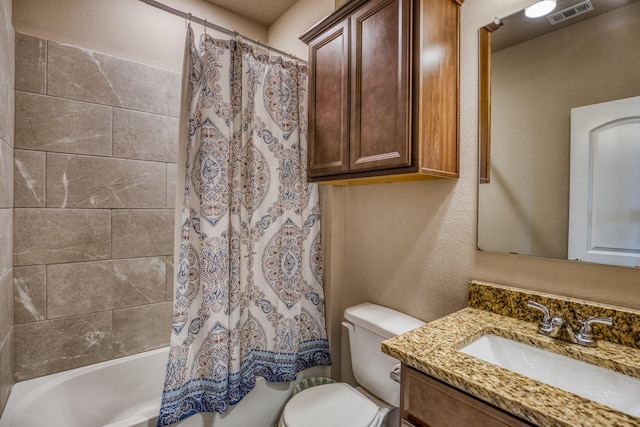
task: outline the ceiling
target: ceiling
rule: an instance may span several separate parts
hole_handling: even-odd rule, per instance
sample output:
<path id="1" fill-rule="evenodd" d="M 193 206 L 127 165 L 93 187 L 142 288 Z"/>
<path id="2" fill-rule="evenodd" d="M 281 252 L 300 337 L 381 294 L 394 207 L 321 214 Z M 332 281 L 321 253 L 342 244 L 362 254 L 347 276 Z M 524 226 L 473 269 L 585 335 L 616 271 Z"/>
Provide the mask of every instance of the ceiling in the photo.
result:
<path id="1" fill-rule="evenodd" d="M 204 0 L 228 11 L 247 18 L 267 26 L 269 26 L 289 9 L 298 0 Z"/>
<path id="2" fill-rule="evenodd" d="M 590 0 L 593 6 L 593 10 L 560 23 L 552 25 L 546 17 L 532 19 L 525 17 L 522 10 L 509 16 L 501 19 L 504 24 L 504 27 L 493 32 L 491 41 L 492 43 L 492 50 L 495 52 L 522 42 L 582 21 L 610 11 L 637 1 L 638 0 Z M 582 2 L 584 0 L 558 0 L 556 9 L 550 14 L 552 14 Z M 508 31 L 504 30 L 508 27 Z"/>

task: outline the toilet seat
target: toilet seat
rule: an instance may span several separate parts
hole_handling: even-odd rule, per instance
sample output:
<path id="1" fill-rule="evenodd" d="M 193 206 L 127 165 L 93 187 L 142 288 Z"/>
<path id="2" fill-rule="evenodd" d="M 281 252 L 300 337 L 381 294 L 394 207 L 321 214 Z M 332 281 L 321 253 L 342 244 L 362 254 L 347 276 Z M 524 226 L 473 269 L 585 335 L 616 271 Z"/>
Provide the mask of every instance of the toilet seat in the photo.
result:
<path id="1" fill-rule="evenodd" d="M 320 427 L 333 426 L 366 427 L 379 426 L 388 411 L 386 407 L 382 412 L 380 407 L 348 384 L 344 383 L 333 383 L 309 388 L 295 395 L 285 406 L 279 427 Z"/>

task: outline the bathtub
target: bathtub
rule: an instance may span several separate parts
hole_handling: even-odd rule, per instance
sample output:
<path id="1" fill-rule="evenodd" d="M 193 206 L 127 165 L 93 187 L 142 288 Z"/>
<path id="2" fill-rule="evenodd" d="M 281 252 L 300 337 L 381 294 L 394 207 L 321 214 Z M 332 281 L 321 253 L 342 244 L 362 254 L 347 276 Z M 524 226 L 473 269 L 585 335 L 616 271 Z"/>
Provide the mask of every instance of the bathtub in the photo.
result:
<path id="1" fill-rule="evenodd" d="M 168 347 L 155 350 L 42 377 L 15 384 L 0 420 L 0 427 L 156 427 L 168 351 Z M 241 426 L 270 427 L 277 423 L 280 411 L 297 382 L 307 377 L 323 375 L 323 367 L 314 367 L 300 373 L 297 381 L 286 383 L 269 383 L 261 378 L 257 379 L 255 388 L 226 414 L 198 414 L 177 423 L 175 427 L 236 427 Z"/>

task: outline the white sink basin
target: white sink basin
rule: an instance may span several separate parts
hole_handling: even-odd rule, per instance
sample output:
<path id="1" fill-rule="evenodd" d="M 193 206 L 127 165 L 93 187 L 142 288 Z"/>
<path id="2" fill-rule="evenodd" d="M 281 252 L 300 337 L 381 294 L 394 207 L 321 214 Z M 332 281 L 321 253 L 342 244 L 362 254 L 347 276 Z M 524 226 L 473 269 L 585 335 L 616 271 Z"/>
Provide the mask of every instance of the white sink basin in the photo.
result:
<path id="1" fill-rule="evenodd" d="M 508 339 L 494 335 L 483 335 L 472 343 L 464 347 L 460 351 L 483 360 L 534 379 L 608 406 L 635 417 L 640 417 L 640 379 L 621 374 L 607 369 Z"/>

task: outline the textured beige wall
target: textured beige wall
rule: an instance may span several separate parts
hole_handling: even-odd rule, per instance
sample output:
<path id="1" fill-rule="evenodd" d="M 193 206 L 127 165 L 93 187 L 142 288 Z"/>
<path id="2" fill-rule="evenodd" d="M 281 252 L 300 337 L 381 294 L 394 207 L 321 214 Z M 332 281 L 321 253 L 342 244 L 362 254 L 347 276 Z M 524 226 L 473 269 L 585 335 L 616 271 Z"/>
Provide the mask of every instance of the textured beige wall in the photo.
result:
<path id="1" fill-rule="evenodd" d="M 560 258 L 567 258 L 569 207 L 570 115 L 571 108 L 640 95 L 640 73 L 632 72 L 640 62 L 640 2 L 630 5 L 492 54 L 492 161 L 492 183 L 480 185 L 479 241 L 481 249 Z M 603 62 L 607 64 L 606 73 L 602 69 Z"/>
<path id="2" fill-rule="evenodd" d="M 343 253 L 343 277 L 340 286 L 342 308 L 365 301 L 382 304 L 428 321 L 458 310 L 466 304 L 468 280 L 476 279 L 640 309 L 640 269 L 584 264 L 574 262 L 481 252 L 476 249 L 476 229 L 478 137 L 478 28 L 492 21 L 495 16 L 506 16 L 528 5 L 529 0 L 466 0 L 461 7 L 461 101 L 460 179 L 456 180 L 429 181 L 352 187 L 346 189 L 344 215 L 344 247 L 331 246 L 330 251 Z M 348 350 L 342 348 L 343 378 L 351 379 L 347 362 Z"/>
<path id="3" fill-rule="evenodd" d="M 276 21 L 269 28 L 269 44 L 306 61 L 308 57 L 308 51 L 307 46 L 298 37 L 304 33 L 323 17 L 331 13 L 334 9 L 334 0 L 299 0 Z"/>
<path id="4" fill-rule="evenodd" d="M 324 206 L 325 233 L 331 233 L 325 240 L 325 277 L 331 279 L 326 287 L 330 330 L 338 334 L 342 309 L 363 301 L 371 301 L 401 310 L 424 320 L 431 320 L 463 307 L 467 297 L 467 282 L 473 278 L 636 308 L 640 308 L 640 270 L 583 264 L 510 255 L 484 253 L 476 250 L 477 151 L 478 29 L 497 16 L 506 16 L 528 5 L 529 0 L 466 0 L 461 9 L 461 56 L 461 177 L 457 180 L 432 181 L 323 189 L 323 197 L 331 198 Z M 162 32 L 147 21 L 165 20 L 162 13 L 133 0 L 115 0 L 107 3 L 94 0 L 91 3 L 111 17 L 115 10 L 119 16 L 132 8 L 141 13 L 118 31 L 109 27 L 110 20 L 97 13 L 105 22 L 87 41 L 87 47 L 173 70 L 180 70 L 184 25 L 179 19 L 171 24 L 178 44 L 156 36 Z M 34 35 L 47 36 L 40 28 L 43 13 L 39 18 L 16 20 L 17 29 Z M 56 26 L 69 24 L 66 19 L 52 19 L 60 14 L 50 11 L 45 29 L 62 32 Z M 28 14 L 35 3 L 49 3 L 43 0 L 16 0 L 23 14 Z M 83 45 L 86 32 L 78 32 L 62 40 Z M 333 343 L 334 360 L 348 354 Z M 165 51 L 179 51 L 180 59 L 168 58 Z"/>
<path id="5" fill-rule="evenodd" d="M 527 1 L 492 1 L 466 0 L 461 9 L 461 177 L 456 181 L 432 181 L 355 187 L 347 189 L 346 200 L 343 300 L 344 307 L 368 300 L 402 310 L 424 320 L 431 320 L 458 309 L 466 304 L 468 280 L 473 278 L 640 309 L 640 269 L 633 269 L 483 252 L 476 251 L 476 225 L 478 109 L 478 28 L 488 23 L 496 16 L 506 16 L 527 5 Z"/>
<path id="6" fill-rule="evenodd" d="M 135 0 L 13 0 L 14 13 L 13 22 L 16 31 L 45 39 L 68 43 L 95 51 L 181 73 L 183 55 L 186 23 L 183 19 Z M 234 30 L 250 38 L 266 42 L 268 37 L 267 27 L 238 16 L 200 0 L 161 0 L 166 5 L 208 20 L 223 27 Z M 196 24 L 194 30 L 197 36 L 201 31 L 201 27 Z"/>

